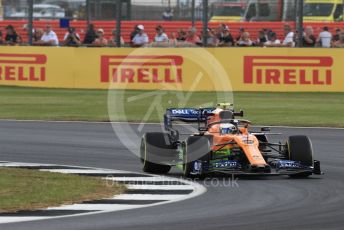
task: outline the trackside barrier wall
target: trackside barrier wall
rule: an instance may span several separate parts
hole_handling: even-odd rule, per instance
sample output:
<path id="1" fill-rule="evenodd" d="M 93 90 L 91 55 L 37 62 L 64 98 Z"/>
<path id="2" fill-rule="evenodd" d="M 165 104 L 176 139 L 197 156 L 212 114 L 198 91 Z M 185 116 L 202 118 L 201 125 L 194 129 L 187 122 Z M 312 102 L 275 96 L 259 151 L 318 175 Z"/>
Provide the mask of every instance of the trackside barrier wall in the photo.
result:
<path id="1" fill-rule="evenodd" d="M 260 48 L 210 48 L 206 49 L 196 48 L 151 48 L 135 49 L 127 48 L 121 49 L 85 48 L 21 47 L 0 47 L 0 85 L 55 88 L 98 89 L 108 89 L 109 87 L 117 89 L 137 89 L 154 90 L 158 89 L 192 91 L 222 91 L 229 90 L 240 91 L 319 92 L 344 92 L 344 49 L 308 49 L 272 48 L 268 49 Z"/>

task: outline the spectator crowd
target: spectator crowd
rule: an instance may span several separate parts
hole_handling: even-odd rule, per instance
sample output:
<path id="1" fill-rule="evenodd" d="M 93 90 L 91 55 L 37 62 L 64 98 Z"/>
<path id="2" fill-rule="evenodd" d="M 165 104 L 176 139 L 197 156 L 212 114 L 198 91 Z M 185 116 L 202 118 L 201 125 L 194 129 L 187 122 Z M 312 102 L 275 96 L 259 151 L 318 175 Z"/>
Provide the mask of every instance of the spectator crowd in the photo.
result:
<path id="1" fill-rule="evenodd" d="M 194 27 L 173 32 L 168 35 L 162 25 L 156 26 L 154 37 L 150 37 L 145 31 L 145 25 L 136 25 L 130 36 L 130 41 L 126 43 L 122 37 L 120 37 L 121 46 L 141 47 L 145 46 L 156 47 L 175 47 L 204 46 L 203 42 L 205 37 L 208 47 L 294 47 L 298 46 L 299 36 L 302 36 L 302 47 L 344 48 L 344 29 L 336 29 L 333 34 L 327 26 L 323 27 L 321 32 L 316 37 L 312 26 L 305 27 L 302 34 L 292 29 L 290 25 L 286 24 L 283 29 L 284 33 L 283 36 L 279 35 L 271 29 L 266 28 L 259 31 L 254 38 L 245 28 L 239 28 L 238 36 L 233 36 L 230 27 L 225 24 L 221 24 L 215 28 L 208 28 L 206 34 L 198 33 L 197 29 Z M 94 24 L 89 25 L 82 40 L 74 27 L 69 27 L 64 36 L 62 41 L 59 40 L 51 25 L 48 24 L 44 29 L 38 28 L 34 28 L 32 32 L 33 36 L 32 43 L 35 46 L 67 46 L 112 47 L 116 46 L 117 33 L 114 29 L 109 37 L 106 35 L 104 29 L 100 28 L 95 28 Z M 0 45 L 16 45 L 27 44 L 12 25 L 8 25 L 5 29 L 7 34 L 3 34 L 0 29 Z M 28 26 L 24 25 L 23 30 L 28 34 Z M 284 37 L 280 41 L 278 37 Z"/>

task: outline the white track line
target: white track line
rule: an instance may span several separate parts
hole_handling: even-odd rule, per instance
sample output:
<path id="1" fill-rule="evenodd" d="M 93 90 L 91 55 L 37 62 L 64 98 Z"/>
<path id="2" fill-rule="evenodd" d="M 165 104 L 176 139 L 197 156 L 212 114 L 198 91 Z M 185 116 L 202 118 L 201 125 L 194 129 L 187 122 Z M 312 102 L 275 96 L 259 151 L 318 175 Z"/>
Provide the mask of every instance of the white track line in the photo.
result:
<path id="1" fill-rule="evenodd" d="M 66 205 L 58 207 L 50 208 L 47 209 L 50 210 L 82 210 L 86 211 L 90 210 L 99 211 L 99 210 L 104 211 L 114 212 L 118 211 L 131 209 L 138 208 L 146 206 L 147 205 L 136 205 L 108 204 L 77 204 L 73 205 Z"/>
<path id="2" fill-rule="evenodd" d="M 95 174 L 93 175 L 102 174 L 110 174 L 108 175 L 115 174 L 127 174 L 127 172 L 118 170 L 101 170 L 89 169 L 91 170 L 84 169 L 86 170 L 80 169 L 42 169 L 39 171 L 45 171 L 58 173 L 69 174 Z"/>
<path id="3" fill-rule="evenodd" d="M 142 194 L 139 196 L 135 194 L 121 194 L 111 199 L 114 200 L 173 200 L 183 198 L 184 195 L 164 195 L 156 194 L 158 195 L 152 194 Z"/>
<path id="4" fill-rule="evenodd" d="M 111 180 L 119 182 L 153 182 L 162 181 L 166 182 L 167 185 L 169 181 L 170 182 L 179 182 L 177 178 L 165 177 L 159 176 L 156 176 L 152 177 L 108 177 L 103 179 Z"/>
<path id="5" fill-rule="evenodd" d="M 194 188 L 193 186 L 189 185 L 132 185 L 130 184 L 125 186 L 129 189 L 142 190 L 142 189 L 146 190 L 193 190 Z"/>
<path id="6" fill-rule="evenodd" d="M 107 177 L 102 179 L 108 179 L 108 180 L 128 183 L 127 187 L 132 191 L 138 190 L 138 194 L 122 194 L 105 200 L 110 200 L 109 204 L 90 204 L 86 203 L 82 204 L 65 205 L 58 207 L 51 207 L 45 211 L 58 211 L 62 210 L 75 211 L 77 210 L 82 211 L 94 211 L 92 212 L 60 216 L 20 216 L 16 217 L 4 216 L 0 216 L 0 223 L 10 223 L 28 221 L 63 218 L 105 213 L 137 208 L 150 207 L 170 203 L 178 202 L 196 197 L 206 192 L 206 188 L 198 183 L 177 178 L 168 177 L 164 176 L 150 175 L 147 178 L 147 174 L 108 169 L 86 168 L 75 166 L 69 166 L 46 164 L 16 163 L 0 163 L 0 167 L 31 167 L 35 166 L 46 167 L 76 167 L 81 169 L 41 169 L 42 171 L 46 171 L 62 173 L 81 174 L 118 174 L 134 174 L 136 177 Z M 188 194 L 139 194 L 140 190 L 144 189 L 145 192 L 150 191 L 172 190 L 170 191 L 192 190 L 192 192 Z M 135 204 L 134 200 L 145 201 L 154 201 L 150 204 Z M 111 201 L 121 200 L 120 203 L 124 202 L 123 204 L 111 204 Z M 163 182 L 163 185 L 148 184 L 156 181 Z M 131 184 L 129 183 L 138 182 L 138 184 Z M 181 182 L 177 185 L 173 185 L 177 182 Z M 169 184 L 172 180 L 174 182 L 169 185 Z M 143 177 L 136 176 L 140 174 Z M 127 200 L 127 205 L 125 202 Z"/>
<path id="7" fill-rule="evenodd" d="M 47 218 L 37 217 L 0 217 L 0 224 L 16 223 L 19 222 L 33 221 L 45 219 Z"/>
<path id="8" fill-rule="evenodd" d="M 25 167 L 36 166 L 42 166 L 42 164 L 30 163 L 21 163 L 7 162 L 3 162 L 5 163 L 0 163 L 0 166 L 5 167 L 23 167 L 27 166 Z M 49 164 L 44 164 L 44 166 L 48 166 L 48 165 Z M 54 165 L 49 165 L 49 166 L 53 166 Z"/>

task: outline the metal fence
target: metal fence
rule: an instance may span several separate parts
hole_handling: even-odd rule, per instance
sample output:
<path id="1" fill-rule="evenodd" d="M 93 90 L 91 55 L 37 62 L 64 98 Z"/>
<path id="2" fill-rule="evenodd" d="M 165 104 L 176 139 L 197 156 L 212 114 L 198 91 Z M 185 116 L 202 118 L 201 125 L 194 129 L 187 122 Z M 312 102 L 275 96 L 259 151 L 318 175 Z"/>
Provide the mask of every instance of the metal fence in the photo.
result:
<path id="1" fill-rule="evenodd" d="M 296 9 L 296 4 L 300 0 L 223 0 L 208 0 L 208 15 L 209 19 L 219 20 L 227 18 L 227 20 L 238 21 L 287 21 L 294 20 Z M 147 1 L 141 0 L 121 0 L 121 17 L 126 20 L 193 20 L 202 20 L 204 13 L 204 1 L 198 0 L 151 0 Z M 88 18 L 92 20 L 111 20 L 116 18 L 118 0 L 33 0 L 34 6 L 34 18 L 39 19 L 50 19 L 67 18 L 80 20 L 84 20 Z M 23 19 L 28 17 L 28 0 L 1 0 L 2 8 L 0 13 L 4 19 Z M 331 6 L 323 4 L 322 9 L 318 9 L 317 13 L 324 14 L 331 9 Z M 312 6 L 316 8 L 320 6 Z M 310 10 L 309 6 L 306 10 Z"/>
<path id="2" fill-rule="evenodd" d="M 39 19 L 52 19 L 67 18 L 81 20 L 85 20 L 89 18 L 92 20 L 113 20 L 116 16 L 118 1 L 116 0 L 34 0 L 34 18 Z M 202 16 L 202 1 L 182 0 L 152 0 L 148 1 L 138 0 L 122 0 L 122 12 L 121 14 L 123 19 L 128 20 L 160 20 L 165 18 L 175 20 L 191 20 L 192 14 L 192 2 L 195 2 L 195 16 L 197 20 L 201 20 Z M 18 20 L 27 18 L 29 7 L 26 0 L 2 0 L 2 6 L 1 13 L 4 19 Z"/>

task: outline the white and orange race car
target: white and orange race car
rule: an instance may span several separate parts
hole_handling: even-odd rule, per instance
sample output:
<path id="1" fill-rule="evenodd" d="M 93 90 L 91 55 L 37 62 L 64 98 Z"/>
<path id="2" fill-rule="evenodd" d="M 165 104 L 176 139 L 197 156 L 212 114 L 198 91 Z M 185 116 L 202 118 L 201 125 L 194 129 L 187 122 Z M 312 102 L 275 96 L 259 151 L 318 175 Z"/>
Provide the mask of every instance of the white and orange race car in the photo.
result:
<path id="1" fill-rule="evenodd" d="M 184 177 L 189 177 L 202 176 L 213 173 L 229 174 L 268 175 L 288 175 L 292 177 L 307 177 L 313 174 L 322 174 L 320 167 L 320 162 L 313 159 L 313 151 L 310 139 L 306 136 L 290 136 L 284 144 L 280 143 L 272 143 L 268 141 L 268 135 L 277 135 L 270 132 L 269 127 L 262 128 L 260 132 L 249 132 L 250 121 L 236 118 L 244 115 L 243 111 L 235 112 L 231 104 L 225 103 L 220 103 L 217 108 L 195 109 L 190 108 L 172 109 L 167 109 L 164 119 L 165 132 L 146 133 L 142 138 L 140 151 L 141 159 L 143 166 L 143 171 L 150 173 L 165 174 L 169 172 L 171 167 L 175 166 L 182 169 Z M 182 133 L 176 129 L 173 122 L 178 121 L 189 123 L 198 123 L 197 133 Z M 181 140 L 180 136 L 189 135 L 185 140 Z"/>

